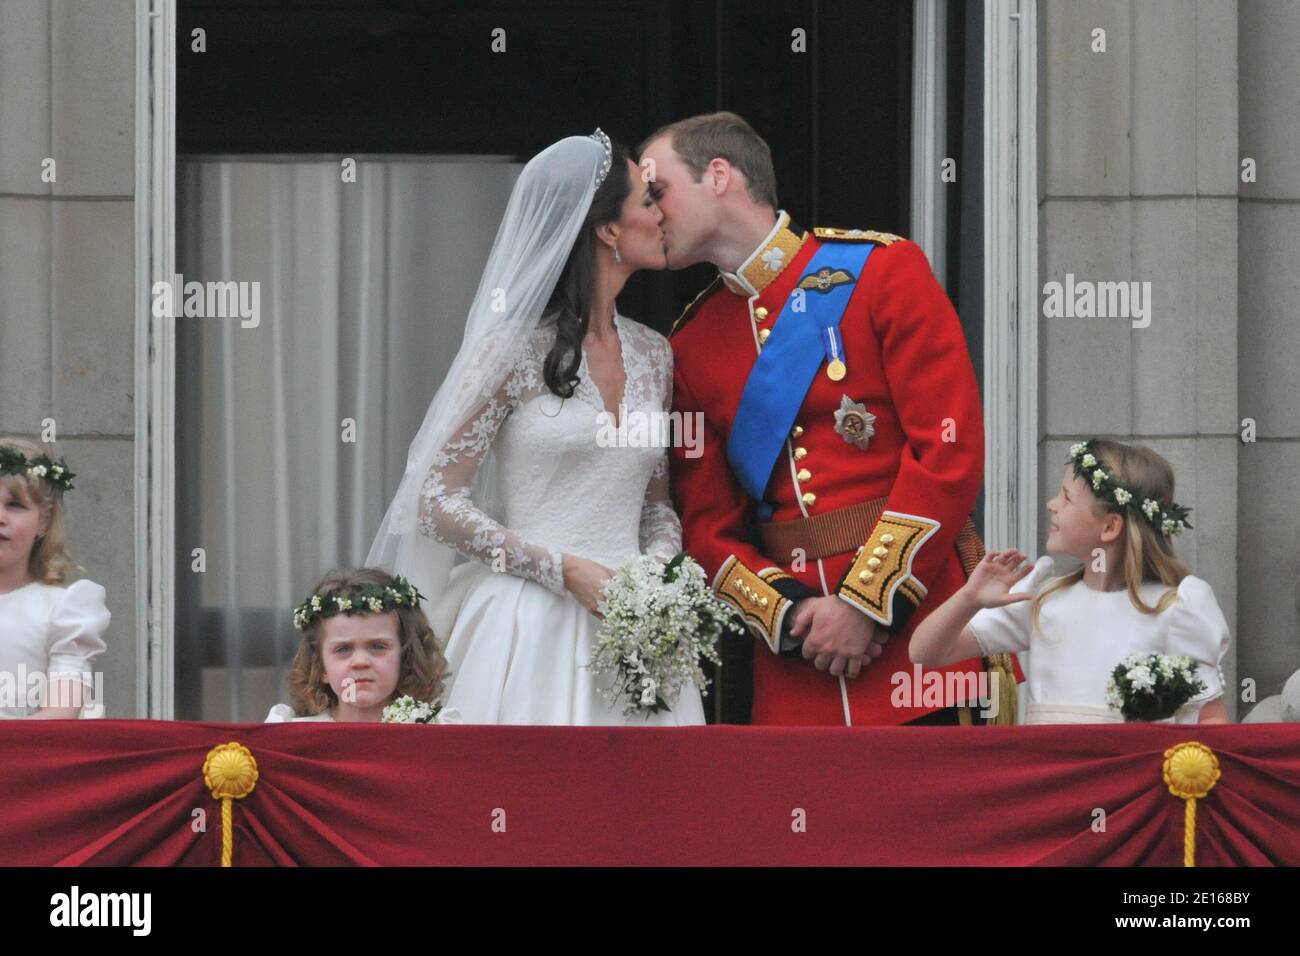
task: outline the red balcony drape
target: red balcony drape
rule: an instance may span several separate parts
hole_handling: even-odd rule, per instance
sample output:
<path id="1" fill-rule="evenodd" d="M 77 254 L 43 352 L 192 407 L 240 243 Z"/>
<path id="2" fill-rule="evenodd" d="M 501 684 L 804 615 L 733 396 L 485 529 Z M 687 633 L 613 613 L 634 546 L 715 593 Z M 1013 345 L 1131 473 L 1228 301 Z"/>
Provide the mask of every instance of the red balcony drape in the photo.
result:
<path id="1" fill-rule="evenodd" d="M 1300 726 L 1283 724 L 1188 727 L 1156 725 L 912 728 L 571 728 L 293 724 L 253 725 L 151 721 L 0 721 L 0 857 L 8 865 L 217 865 L 221 856 L 221 806 L 204 786 L 201 770 L 210 748 L 233 740 L 250 749 L 260 774 L 253 792 L 233 805 L 233 865 L 1033 865 L 1182 865 L 1184 804 L 1170 794 L 1161 776 L 1165 749 L 1182 741 L 1198 740 L 1216 753 L 1222 776 L 1195 814 L 1197 866 L 1300 865 Z"/>

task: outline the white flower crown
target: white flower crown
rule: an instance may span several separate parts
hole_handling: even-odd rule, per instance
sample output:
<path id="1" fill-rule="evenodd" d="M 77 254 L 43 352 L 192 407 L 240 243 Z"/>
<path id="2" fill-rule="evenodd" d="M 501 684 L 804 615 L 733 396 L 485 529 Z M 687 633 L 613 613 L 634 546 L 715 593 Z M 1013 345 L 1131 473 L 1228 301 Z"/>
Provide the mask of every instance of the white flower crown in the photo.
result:
<path id="1" fill-rule="evenodd" d="M 76 475 L 67 469 L 66 462 L 62 459 L 55 461 L 47 455 L 36 456 L 29 459 L 21 450 L 12 446 L 0 446 L 0 474 L 22 475 L 29 480 L 44 478 L 63 491 L 71 490 L 73 486 L 71 480 Z"/>
<path id="2" fill-rule="evenodd" d="M 1192 527 L 1186 520 L 1191 510 L 1171 501 L 1166 508 L 1156 500 L 1139 493 L 1106 471 L 1092 451 L 1093 438 L 1088 441 L 1072 445 L 1067 463 L 1073 462 L 1075 475 L 1086 481 L 1096 497 L 1105 502 L 1126 510 L 1145 521 L 1164 536 L 1168 537 Z"/>
<path id="3" fill-rule="evenodd" d="M 294 626 L 303 631 L 312 621 L 342 613 L 349 614 L 385 613 L 399 607 L 419 607 L 423 595 L 405 578 L 397 576 L 392 587 L 367 583 L 340 590 L 329 591 L 313 594 L 294 610 Z"/>

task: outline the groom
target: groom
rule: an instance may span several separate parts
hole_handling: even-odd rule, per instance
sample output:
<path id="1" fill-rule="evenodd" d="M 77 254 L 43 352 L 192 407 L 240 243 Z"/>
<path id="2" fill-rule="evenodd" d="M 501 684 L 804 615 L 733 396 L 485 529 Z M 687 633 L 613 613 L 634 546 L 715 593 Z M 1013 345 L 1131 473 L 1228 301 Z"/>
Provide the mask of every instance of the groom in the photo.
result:
<path id="1" fill-rule="evenodd" d="M 908 657 L 907 640 L 916 622 L 958 589 L 983 550 L 969 517 L 981 485 L 984 443 L 979 392 L 959 320 L 917 245 L 893 235 L 855 230 L 798 228 L 778 206 L 770 148 L 741 117 L 723 111 L 682 120 L 656 131 L 640 147 L 640 164 L 662 212 L 668 263 L 675 270 L 707 260 L 721 273 L 685 311 L 673 328 L 674 411 L 704 414 L 703 453 L 691 458 L 682 447 L 672 448 L 672 492 L 682 519 L 684 546 L 712 574 L 715 593 L 738 611 L 759 642 L 753 661 L 753 724 L 827 724 L 980 723 L 966 693 L 926 694 Z M 1013 722 L 1014 662 L 1004 658 L 988 662 L 998 680 L 984 678 L 979 658 L 948 667 L 950 687 L 1004 692 L 996 722 Z"/>

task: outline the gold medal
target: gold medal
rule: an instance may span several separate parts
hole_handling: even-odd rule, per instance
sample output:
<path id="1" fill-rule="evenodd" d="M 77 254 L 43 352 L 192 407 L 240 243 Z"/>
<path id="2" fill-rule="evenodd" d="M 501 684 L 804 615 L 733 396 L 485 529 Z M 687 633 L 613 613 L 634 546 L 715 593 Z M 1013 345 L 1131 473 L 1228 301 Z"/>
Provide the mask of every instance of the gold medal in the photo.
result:
<path id="1" fill-rule="evenodd" d="M 837 382 L 843 379 L 846 374 L 846 366 L 839 358 L 831 360 L 827 367 L 827 374 L 830 380 Z"/>

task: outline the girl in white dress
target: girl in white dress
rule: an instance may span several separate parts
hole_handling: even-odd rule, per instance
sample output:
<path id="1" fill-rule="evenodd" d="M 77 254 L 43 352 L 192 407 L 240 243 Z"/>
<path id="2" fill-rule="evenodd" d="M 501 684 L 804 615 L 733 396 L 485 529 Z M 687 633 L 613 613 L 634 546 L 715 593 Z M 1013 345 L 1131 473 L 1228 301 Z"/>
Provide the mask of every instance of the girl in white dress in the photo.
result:
<path id="1" fill-rule="evenodd" d="M 323 577 L 307 600 L 295 610 L 294 624 L 304 635 L 290 670 L 289 686 L 292 705 L 274 704 L 265 722 L 313 721 L 318 722 L 380 722 L 385 707 L 401 696 L 436 706 L 442 692 L 447 666 L 428 621 L 419 605 L 421 594 L 408 582 L 377 569 L 361 569 L 353 571 L 332 571 Z M 460 723 L 454 708 L 440 707 L 434 723 Z"/>
<path id="2" fill-rule="evenodd" d="M 1021 567 L 1027 556 L 1015 549 L 988 553 L 962 588 L 918 626 L 909 643 L 912 661 L 931 668 L 975 656 L 1029 650 L 1027 723 L 1122 722 L 1123 716 L 1107 702 L 1107 683 L 1115 667 L 1132 652 L 1191 657 L 1205 689 L 1163 723 L 1227 723 L 1221 663 L 1231 640 L 1226 621 L 1207 582 L 1191 574 L 1175 555 L 1169 538 L 1187 527 L 1188 510 L 1173 502 L 1174 475 L 1167 461 L 1146 447 L 1096 439 L 1072 446 L 1059 493 L 1045 506 L 1051 516 L 1046 551 L 1078 559 L 1084 566 L 1068 575 L 1053 577 L 1051 556 L 1042 556 L 1030 567 Z"/>
<path id="3" fill-rule="evenodd" d="M 0 438 L 0 718 L 64 719 L 103 714 L 97 692 L 103 683 L 95 680 L 91 662 L 106 649 L 103 637 L 112 617 L 105 604 L 105 588 L 85 578 L 68 584 L 71 574 L 81 569 L 66 552 L 63 493 L 71 488 L 73 475 L 62 460 L 54 461 L 36 444 L 20 438 Z"/>
<path id="4" fill-rule="evenodd" d="M 615 298 L 633 271 L 666 268 L 660 213 L 637 166 L 599 130 L 591 137 L 568 137 L 529 161 L 515 185 L 468 320 L 465 341 L 411 448 L 406 474 L 366 562 L 399 571 L 437 601 L 431 615 L 437 634 L 447 636 L 446 653 L 451 670 L 448 697 L 470 723 L 577 725 L 676 725 L 705 723 L 699 691 L 688 684 L 671 710 L 632 719 L 604 699 L 588 665 L 595 643 L 602 586 L 622 563 L 643 553 L 667 561 L 681 548 L 681 528 L 669 498 L 665 422 L 671 403 L 671 351 L 665 337 L 616 313 Z M 452 569 L 456 553 L 471 560 Z"/>

